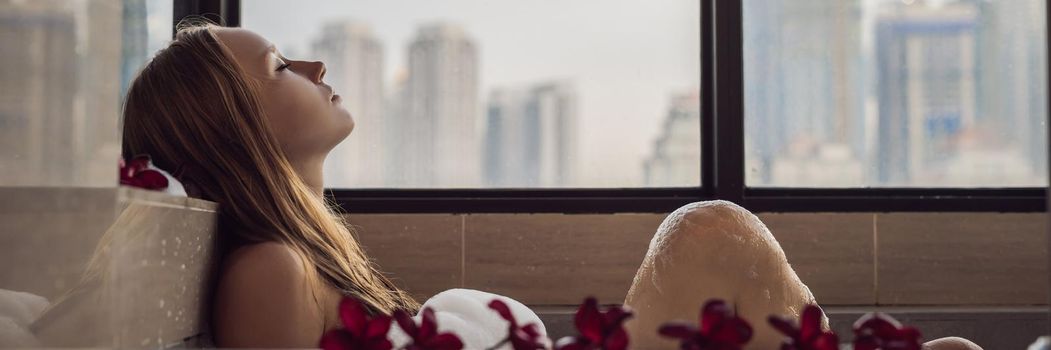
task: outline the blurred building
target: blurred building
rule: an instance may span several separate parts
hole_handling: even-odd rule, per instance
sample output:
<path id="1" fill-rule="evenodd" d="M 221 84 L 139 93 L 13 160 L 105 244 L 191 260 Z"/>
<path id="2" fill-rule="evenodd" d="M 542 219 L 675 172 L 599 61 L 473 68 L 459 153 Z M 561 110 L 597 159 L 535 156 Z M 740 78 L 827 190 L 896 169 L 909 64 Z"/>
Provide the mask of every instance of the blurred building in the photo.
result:
<path id="1" fill-rule="evenodd" d="M 324 80 L 342 97 L 342 104 L 351 114 L 355 121 L 355 128 L 351 135 L 333 150 L 326 160 L 324 171 L 326 185 L 334 187 L 378 187 L 386 185 L 384 174 L 384 146 L 388 138 L 385 125 L 383 67 L 384 54 L 382 46 L 366 24 L 347 21 L 329 23 L 323 26 L 320 37 L 313 42 L 313 58 L 325 62 L 327 70 Z"/>
<path id="2" fill-rule="evenodd" d="M 977 84 L 978 112 L 976 129 L 993 131 L 989 135 L 998 139 L 985 142 L 1001 145 L 998 153 L 1014 153 L 1006 158 L 1024 158 L 1021 168 L 1010 169 L 993 165 L 1005 171 L 1001 180 L 1021 185 L 1042 186 L 1046 184 L 1047 154 L 1047 66 L 1045 0 L 984 1 L 970 0 L 980 9 L 977 60 L 980 67 Z M 977 179 L 971 184 L 997 182 Z M 950 170 L 948 174 L 962 174 Z"/>
<path id="3" fill-rule="evenodd" d="M 695 186 L 700 184 L 700 163 L 701 151 L 700 128 L 700 107 L 699 94 L 695 92 L 672 96 L 667 114 L 662 123 L 661 134 L 654 143 L 652 154 L 643 161 L 645 186 Z"/>
<path id="4" fill-rule="evenodd" d="M 404 105 L 397 114 L 391 116 L 391 129 L 396 133 L 390 138 L 400 145 L 391 148 L 399 150 L 394 160 L 402 171 L 391 175 L 395 185 L 419 187 L 476 187 L 480 185 L 480 163 L 477 123 L 479 104 L 478 50 L 474 42 L 459 26 L 448 24 L 435 24 L 421 27 L 408 47 L 408 70 L 401 96 Z"/>
<path id="5" fill-rule="evenodd" d="M 0 71 L 0 184 L 7 186 L 46 185 L 73 185 L 76 181 L 78 156 L 74 151 L 76 130 L 70 126 L 76 125 L 74 107 L 77 91 L 76 22 L 73 9 L 66 6 L 59 6 L 54 2 L 7 1 L 0 1 L 0 42 L 4 43 L 0 48 Z"/>
<path id="6" fill-rule="evenodd" d="M 956 142 L 962 130 L 975 127 L 977 115 L 977 38 L 978 8 L 969 3 L 955 3 L 937 7 L 918 5 L 890 4 L 883 6 L 875 24 L 876 48 L 877 97 L 879 109 L 876 157 L 877 183 L 892 186 L 913 184 L 922 179 L 928 178 L 957 153 Z"/>
<path id="7" fill-rule="evenodd" d="M 488 103 L 484 153 L 485 186 L 494 187 L 565 187 L 573 184 L 573 165 L 576 160 L 576 133 L 578 120 L 575 91 L 567 83 L 548 83 L 524 89 L 499 89 L 491 92 Z"/>
<path id="8" fill-rule="evenodd" d="M 824 186 L 819 179 L 775 174 L 774 167 L 785 169 L 784 162 L 806 161 L 807 157 L 818 157 L 820 152 L 788 155 L 787 150 L 795 144 L 806 143 L 828 144 L 840 151 L 845 144 L 851 162 L 864 156 L 864 96 L 863 57 L 861 48 L 862 10 L 861 1 L 833 0 L 747 0 L 743 2 L 746 17 L 744 34 L 746 119 L 748 177 L 752 185 L 784 185 Z M 826 163 L 832 160 L 812 158 L 819 163 Z"/>

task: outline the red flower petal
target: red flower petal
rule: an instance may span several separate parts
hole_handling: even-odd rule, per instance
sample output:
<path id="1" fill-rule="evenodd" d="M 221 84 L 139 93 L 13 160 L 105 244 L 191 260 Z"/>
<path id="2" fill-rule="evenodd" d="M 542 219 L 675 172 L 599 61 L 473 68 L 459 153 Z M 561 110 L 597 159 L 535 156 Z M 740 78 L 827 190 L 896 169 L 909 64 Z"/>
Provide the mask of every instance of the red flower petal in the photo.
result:
<path id="1" fill-rule="evenodd" d="M 521 328 L 521 330 L 527 334 L 530 338 L 535 340 L 541 336 L 539 332 L 537 324 L 533 323 L 531 323 Z"/>
<path id="2" fill-rule="evenodd" d="M 799 337 L 799 331 L 795 327 L 795 325 L 790 321 L 784 318 L 777 316 L 771 315 L 768 319 L 768 323 L 782 334 L 786 336 L 794 339 Z"/>
<path id="3" fill-rule="evenodd" d="M 365 345 L 365 349 L 370 350 L 390 350 L 393 348 L 393 344 L 384 336 L 384 338 L 377 338 L 369 340 Z"/>
<path id="4" fill-rule="evenodd" d="M 150 156 L 144 154 L 136 156 L 128 163 L 128 167 L 132 169 L 137 172 L 142 170 L 147 169 L 150 161 Z"/>
<path id="5" fill-rule="evenodd" d="M 345 297 L 341 301 L 339 307 L 339 312 L 341 320 L 344 326 L 349 333 L 356 338 L 364 337 L 367 324 L 367 316 L 363 306 L 358 301 L 353 298 Z"/>
<path id="6" fill-rule="evenodd" d="M 418 338 L 419 332 L 417 326 L 415 322 L 408 313 L 403 310 L 396 310 L 393 315 L 393 317 L 397 322 L 399 326 L 407 335 L 415 340 Z"/>
<path id="7" fill-rule="evenodd" d="M 516 326 L 517 324 L 508 306 L 502 301 L 498 299 L 494 299 L 487 305 L 492 309 L 496 311 L 502 318 L 510 322 L 512 327 Z"/>
<path id="8" fill-rule="evenodd" d="M 626 350 L 629 344 L 629 337 L 626 331 L 622 328 L 618 328 L 608 335 L 602 348 L 605 350 Z"/>
<path id="9" fill-rule="evenodd" d="M 689 339 L 693 337 L 698 330 L 694 327 L 684 322 L 678 321 L 666 323 L 659 328 L 658 333 L 663 336 L 680 339 Z"/>
<path id="10" fill-rule="evenodd" d="M 364 333 L 364 337 L 370 339 L 381 337 L 385 339 L 391 325 L 392 320 L 391 316 L 381 315 L 369 321 Z"/>
<path id="11" fill-rule="evenodd" d="M 702 309 L 700 317 L 700 329 L 703 334 L 711 334 L 714 327 L 716 327 L 729 317 L 731 310 L 724 301 L 715 299 L 707 302 Z"/>
<path id="12" fill-rule="evenodd" d="M 821 327 L 821 320 L 823 313 L 819 307 L 815 305 L 808 305 L 804 310 L 801 316 L 799 337 L 804 340 L 810 340 L 821 334 L 823 330 Z"/>
<path id="13" fill-rule="evenodd" d="M 327 331 L 320 340 L 319 347 L 324 350 L 351 350 L 356 349 L 353 336 L 341 329 Z"/>
<path id="14" fill-rule="evenodd" d="M 593 297 L 588 297 L 578 310 L 575 316 L 575 324 L 579 333 L 584 337 L 593 343 L 597 344 L 601 344 L 602 340 L 603 315 L 598 311 L 597 300 Z"/>
<path id="15" fill-rule="evenodd" d="M 422 318 L 421 323 L 419 329 L 419 339 L 430 339 L 437 334 L 437 325 L 434 310 L 429 307 L 422 309 Z"/>
<path id="16" fill-rule="evenodd" d="M 633 317 L 633 312 L 629 308 L 620 306 L 612 306 L 604 315 L 605 327 L 607 331 L 615 327 L 620 327 L 623 322 L 629 318 Z"/>
<path id="17" fill-rule="evenodd" d="M 145 170 L 135 174 L 133 181 L 137 187 L 148 189 L 164 189 L 168 187 L 168 181 L 166 177 L 158 171 L 152 170 Z"/>
<path id="18" fill-rule="evenodd" d="M 463 343 L 459 337 L 452 333 L 442 333 L 430 338 L 423 347 L 432 350 L 459 350 L 463 348 Z"/>
<path id="19" fill-rule="evenodd" d="M 751 339 L 752 333 L 752 329 L 750 325 L 742 319 L 734 317 L 726 320 L 713 328 L 714 332 L 707 334 L 710 338 L 718 342 L 729 344 L 733 344 L 742 345 L 746 343 Z"/>
<path id="20" fill-rule="evenodd" d="M 818 336 L 810 345 L 813 350 L 839 350 L 839 341 L 837 336 L 833 333 L 829 332 L 830 333 L 824 333 Z"/>

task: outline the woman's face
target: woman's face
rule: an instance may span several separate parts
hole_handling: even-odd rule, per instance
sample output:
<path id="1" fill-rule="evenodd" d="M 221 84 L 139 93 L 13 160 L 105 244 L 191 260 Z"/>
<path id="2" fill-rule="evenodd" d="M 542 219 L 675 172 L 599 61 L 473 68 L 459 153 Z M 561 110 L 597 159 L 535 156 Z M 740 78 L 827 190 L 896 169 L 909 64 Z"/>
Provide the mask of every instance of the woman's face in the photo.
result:
<path id="1" fill-rule="evenodd" d="M 254 32 L 237 28 L 217 28 L 214 32 L 219 39 L 230 51 L 237 62 L 248 75 L 262 82 L 261 103 L 272 129 L 286 154 L 294 160 L 310 159 L 318 156 L 323 157 L 353 130 L 354 122 L 351 115 L 341 104 L 341 99 L 330 86 L 324 83 L 325 67 L 321 62 L 291 60 L 282 56 L 271 43 Z"/>

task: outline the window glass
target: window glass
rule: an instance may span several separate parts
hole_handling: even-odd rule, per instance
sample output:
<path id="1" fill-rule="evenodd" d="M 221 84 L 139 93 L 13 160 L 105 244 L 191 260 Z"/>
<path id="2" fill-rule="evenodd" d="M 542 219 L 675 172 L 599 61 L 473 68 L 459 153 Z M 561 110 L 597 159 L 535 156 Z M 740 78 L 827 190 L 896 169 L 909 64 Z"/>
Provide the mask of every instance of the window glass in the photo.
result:
<path id="1" fill-rule="evenodd" d="M 118 124 L 121 99 L 129 81 L 145 61 L 171 37 L 172 3 L 167 0 L 0 0 L 0 84 L 0 186 L 117 186 L 117 161 L 120 155 Z"/>
<path id="2" fill-rule="evenodd" d="M 1045 186 L 1046 180 L 1047 61 L 1044 1 L 1040 0 L 744 0 L 744 52 L 746 119 L 746 179 L 749 186 L 780 187 L 994 187 Z"/>
<path id="3" fill-rule="evenodd" d="M 699 81 L 699 2 L 692 0 L 649 1 L 643 0 L 588 1 L 434 0 L 379 0 L 315 1 L 309 6 L 288 6 L 286 1 L 259 0 L 243 3 L 243 26 L 264 35 L 288 57 L 324 61 L 328 69 L 325 79 L 340 95 L 357 123 L 354 131 L 327 159 L 325 176 L 328 187 L 360 188 L 601 187 L 700 186 Z"/>

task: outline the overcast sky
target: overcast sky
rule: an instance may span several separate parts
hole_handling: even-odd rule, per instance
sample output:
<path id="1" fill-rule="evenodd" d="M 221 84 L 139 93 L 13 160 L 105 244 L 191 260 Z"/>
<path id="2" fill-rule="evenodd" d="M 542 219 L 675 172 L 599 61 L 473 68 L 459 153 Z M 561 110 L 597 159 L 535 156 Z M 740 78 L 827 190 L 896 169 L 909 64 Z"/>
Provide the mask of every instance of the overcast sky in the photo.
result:
<path id="1" fill-rule="evenodd" d="M 369 24 L 384 46 L 388 86 L 394 73 L 405 65 L 405 48 L 420 25 L 439 21 L 460 24 L 476 42 L 480 50 L 481 102 L 493 87 L 519 86 L 555 79 L 569 79 L 577 86 L 580 119 L 578 178 L 590 186 L 637 186 L 642 184 L 642 159 L 650 152 L 673 92 L 695 90 L 699 84 L 699 0 L 317 0 L 292 3 L 282 0 L 252 0 L 242 2 L 244 27 L 256 31 L 273 42 L 286 54 L 309 56 L 309 42 L 316 38 L 322 23 L 334 20 L 355 20 Z"/>

